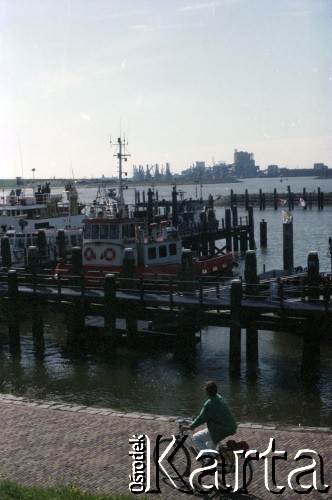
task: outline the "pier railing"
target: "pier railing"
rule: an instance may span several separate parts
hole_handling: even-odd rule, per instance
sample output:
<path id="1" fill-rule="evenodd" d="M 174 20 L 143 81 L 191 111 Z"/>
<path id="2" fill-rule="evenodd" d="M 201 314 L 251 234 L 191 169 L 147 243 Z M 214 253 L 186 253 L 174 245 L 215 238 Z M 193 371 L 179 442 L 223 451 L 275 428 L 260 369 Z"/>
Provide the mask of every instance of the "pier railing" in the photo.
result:
<path id="1" fill-rule="evenodd" d="M 214 305 L 218 310 L 218 302 L 231 305 L 231 291 L 234 281 L 229 278 L 208 280 L 203 278 L 191 281 L 186 281 L 165 276 L 148 275 L 138 278 L 124 278 L 114 275 L 115 289 L 124 293 L 137 295 L 141 301 L 155 297 L 156 302 L 159 297 L 168 297 L 168 301 L 171 307 L 174 307 L 174 298 L 181 297 L 192 298 L 202 308 L 209 308 Z M 314 284 L 309 282 L 306 272 L 287 276 L 262 280 L 254 283 L 238 280 L 241 284 L 241 300 L 255 302 L 277 304 L 282 309 L 286 303 L 298 301 L 323 304 L 327 307 L 331 297 L 332 278 L 330 274 L 320 273 Z M 39 274 L 16 270 L 1 270 L 0 275 L 0 295 L 5 295 L 8 289 L 10 279 L 15 273 L 15 280 L 18 291 L 22 294 L 32 292 L 42 295 L 61 296 L 68 295 L 68 292 L 77 296 L 95 298 L 96 300 L 103 297 L 104 293 L 105 276 L 83 276 L 66 273 L 56 276 L 52 274 Z"/>

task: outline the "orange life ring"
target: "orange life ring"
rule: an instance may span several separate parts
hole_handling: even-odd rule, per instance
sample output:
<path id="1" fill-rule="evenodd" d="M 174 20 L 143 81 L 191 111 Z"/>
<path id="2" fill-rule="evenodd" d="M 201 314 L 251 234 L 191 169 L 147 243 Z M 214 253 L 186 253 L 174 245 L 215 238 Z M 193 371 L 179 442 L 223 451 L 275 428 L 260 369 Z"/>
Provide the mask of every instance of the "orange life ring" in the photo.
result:
<path id="1" fill-rule="evenodd" d="M 96 255 L 94 251 L 91 247 L 89 247 L 85 249 L 84 254 L 85 259 L 90 260 L 95 259 L 96 257 Z"/>
<path id="2" fill-rule="evenodd" d="M 116 256 L 115 250 L 112 248 L 107 248 L 103 253 L 103 258 L 104 256 L 105 260 L 110 261 L 114 260 L 114 259 Z"/>

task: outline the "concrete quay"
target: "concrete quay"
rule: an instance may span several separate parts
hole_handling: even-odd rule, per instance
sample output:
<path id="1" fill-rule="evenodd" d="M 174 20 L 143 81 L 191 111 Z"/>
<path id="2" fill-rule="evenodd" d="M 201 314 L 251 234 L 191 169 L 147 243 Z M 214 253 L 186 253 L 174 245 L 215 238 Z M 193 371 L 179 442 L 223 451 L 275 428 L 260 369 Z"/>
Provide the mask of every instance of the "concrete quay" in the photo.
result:
<path id="1" fill-rule="evenodd" d="M 10 395 L 0 395 L 0 412 L 1 416 L 0 437 L 1 443 L 0 466 L 0 479 L 10 479 L 21 484 L 38 486 L 71 485 L 84 490 L 107 493 L 118 493 L 130 495 L 134 498 L 146 498 L 185 499 L 189 496 L 175 488 L 167 481 L 161 479 L 159 483 L 161 493 L 131 494 L 129 490 L 129 476 L 132 472 L 133 458 L 129 454 L 131 447 L 129 440 L 134 435 L 148 435 L 153 449 L 157 434 L 169 437 L 177 432 L 176 417 L 168 417 L 137 413 L 123 413 L 112 410 L 51 402 L 34 402 Z M 323 498 L 328 499 L 332 497 L 332 429 L 296 428 L 281 429 L 270 426 L 257 425 L 248 423 L 240 425 L 235 439 L 248 441 L 251 448 L 263 453 L 268 447 L 271 438 L 274 438 L 276 451 L 286 451 L 287 459 L 276 459 L 275 476 L 276 484 L 286 486 L 285 491 L 278 497 L 284 499 L 302 498 L 300 494 L 291 489 L 288 483 L 288 478 L 294 469 L 312 464 L 312 460 L 301 459 L 294 462 L 295 453 L 305 449 L 315 450 L 317 478 L 316 483 L 317 489 L 323 489 L 322 484 L 330 486 L 329 491 L 318 492 L 315 488 L 304 496 L 310 499 Z M 243 499 L 247 498 L 268 500 L 277 497 L 264 485 L 264 460 L 254 463 L 254 478 L 249 488 L 250 496 L 239 494 L 224 494 L 221 498 Z M 300 480 L 300 484 L 313 484 L 313 474 L 309 473 Z M 155 488 L 154 466 L 151 465 L 151 490 Z M 270 489 L 274 489 L 270 470 L 269 477 Z M 301 488 L 293 481 L 293 488 Z M 324 479 L 319 473 L 324 469 Z M 321 463 L 318 454 L 323 458 Z"/>

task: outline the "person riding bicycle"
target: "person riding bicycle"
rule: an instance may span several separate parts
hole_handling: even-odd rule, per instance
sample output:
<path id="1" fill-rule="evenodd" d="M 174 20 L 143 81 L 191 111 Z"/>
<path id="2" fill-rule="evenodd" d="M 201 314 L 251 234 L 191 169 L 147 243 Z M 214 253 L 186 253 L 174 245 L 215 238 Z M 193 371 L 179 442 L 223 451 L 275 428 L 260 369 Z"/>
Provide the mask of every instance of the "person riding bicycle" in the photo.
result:
<path id="1" fill-rule="evenodd" d="M 183 430 L 193 430 L 206 422 L 207 428 L 198 432 L 193 434 L 192 438 L 196 446 L 199 450 L 210 449 L 217 449 L 218 443 L 227 437 L 236 433 L 237 428 L 237 424 L 229 408 L 221 395 L 217 393 L 217 384 L 211 380 L 205 383 L 204 389 L 208 397 L 202 408 L 200 413 L 192 423 L 188 426 L 183 427 Z"/>

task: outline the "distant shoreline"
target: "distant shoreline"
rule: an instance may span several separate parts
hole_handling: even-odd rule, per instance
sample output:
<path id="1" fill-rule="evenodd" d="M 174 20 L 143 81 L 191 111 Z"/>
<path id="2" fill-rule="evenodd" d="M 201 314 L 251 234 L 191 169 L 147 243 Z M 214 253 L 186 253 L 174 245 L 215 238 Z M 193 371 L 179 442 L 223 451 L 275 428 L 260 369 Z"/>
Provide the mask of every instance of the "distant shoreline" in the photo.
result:
<path id="1" fill-rule="evenodd" d="M 64 186 L 69 183 L 73 183 L 78 186 L 96 186 L 103 182 L 107 185 L 113 186 L 117 185 L 118 181 L 117 179 L 87 179 L 83 181 L 70 179 L 51 179 L 40 179 L 30 180 L 32 179 L 23 180 L 23 184 L 18 186 L 16 183 L 16 179 L 0 179 L 0 190 L 2 189 L 31 188 L 39 184 L 43 184 L 50 181 L 51 186 L 55 187 Z M 162 185 L 191 185 L 200 184 L 192 180 L 179 178 L 172 180 L 164 180 L 156 181 L 152 180 L 138 181 L 133 181 L 129 179 L 125 182 L 133 186 L 137 186 L 144 185 L 151 186 L 154 184 L 155 186 Z M 202 185 L 211 184 L 221 184 L 240 183 L 244 180 L 236 179 L 221 179 L 217 180 L 202 181 Z"/>
<path id="2" fill-rule="evenodd" d="M 92 187 L 97 186 L 102 183 L 104 183 L 108 186 L 117 186 L 118 180 L 113 178 L 99 179 L 90 178 L 92 179 L 77 180 L 68 178 L 57 179 L 51 178 L 46 178 L 44 179 L 30 179 L 22 180 L 23 184 L 18 186 L 15 179 L 0 179 L 0 191 L 3 189 L 30 188 L 37 187 L 38 184 L 43 184 L 47 182 L 51 182 L 51 187 L 64 187 L 69 183 L 73 183 L 77 186 L 84 187 Z M 162 180 L 156 181 L 152 179 L 143 181 L 134 181 L 129 179 L 125 182 L 132 186 L 150 186 L 154 185 L 155 187 L 163 185 L 165 186 L 170 185 L 193 185 L 236 184 L 246 182 L 249 178 L 241 179 L 229 178 L 213 180 L 206 180 L 202 179 L 201 183 L 194 180 L 177 178 L 172 180 Z M 313 179 L 322 180 L 332 180 L 332 175 L 329 176 L 314 176 Z M 290 176 L 290 180 L 298 177 L 296 176 Z M 262 179 L 272 179 L 272 177 L 265 177 Z M 255 178 L 259 181 L 262 177 Z"/>

